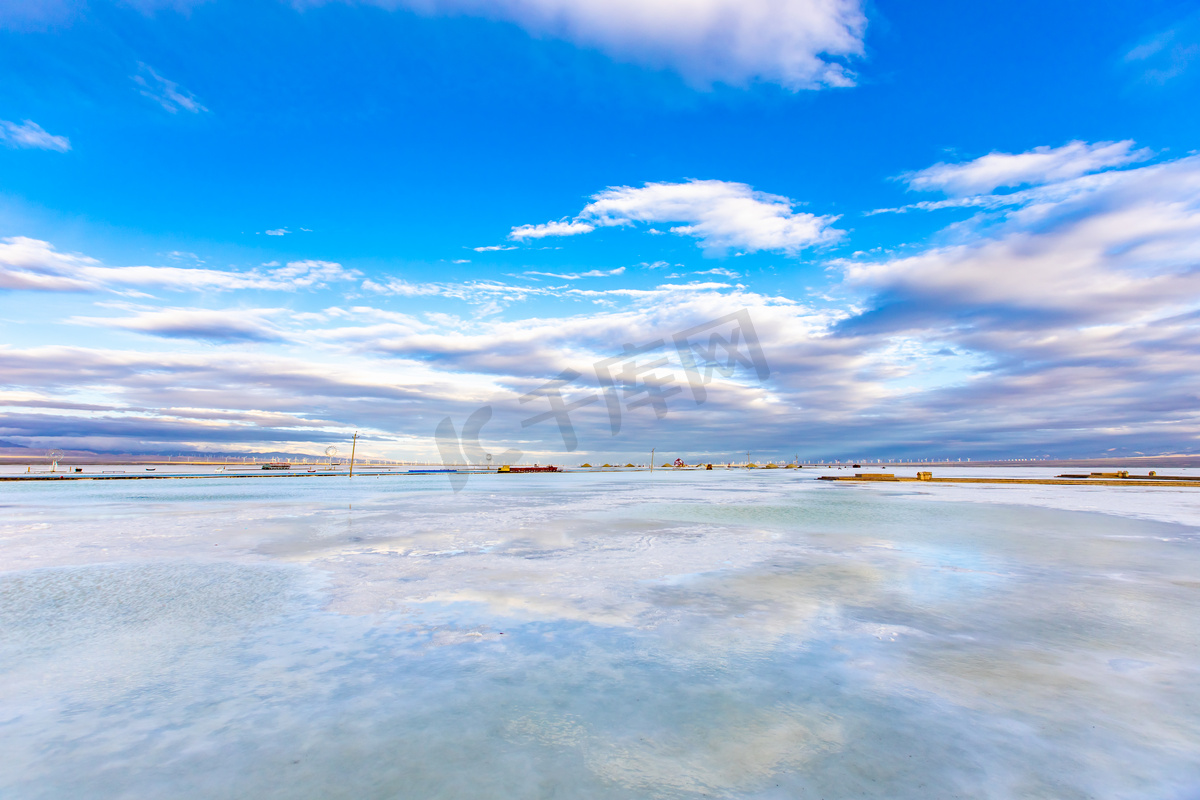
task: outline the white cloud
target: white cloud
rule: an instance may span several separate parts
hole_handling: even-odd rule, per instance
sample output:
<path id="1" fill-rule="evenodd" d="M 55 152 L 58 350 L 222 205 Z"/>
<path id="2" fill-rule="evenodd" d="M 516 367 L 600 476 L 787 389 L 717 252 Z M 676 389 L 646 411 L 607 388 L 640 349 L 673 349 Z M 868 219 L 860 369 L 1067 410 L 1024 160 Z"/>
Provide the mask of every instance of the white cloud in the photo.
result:
<path id="1" fill-rule="evenodd" d="M 875 291 L 886 302 L 904 301 L 909 313 L 933 320 L 949 314 L 962 321 L 973 315 L 1012 317 L 1025 323 L 1046 318 L 1097 321 L 1134 316 L 1177 313 L 1200 302 L 1200 156 L 1157 165 L 1077 179 L 1019 193 L 1020 205 L 1007 211 L 997 226 L 963 230 L 966 241 L 887 261 L 843 263 L 850 282 Z"/>
<path id="2" fill-rule="evenodd" d="M 255 270 L 243 272 L 193 268 L 148 266 L 109 267 L 88 256 L 57 251 L 49 242 L 25 237 L 0 238 L 0 288 L 49 291 L 119 291 L 130 287 L 147 288 L 151 287 L 175 290 L 224 290 L 253 289 L 291 291 L 300 288 L 315 288 L 332 282 L 356 280 L 361 275 L 356 270 L 349 270 L 334 262 L 308 260 L 290 262 L 285 266 L 262 272 Z"/>
<path id="3" fill-rule="evenodd" d="M 176 83 L 160 76 L 154 69 L 143 63 L 139 63 L 139 72 L 130 77 L 139 88 L 139 93 L 155 101 L 167 111 L 173 114 L 181 110 L 196 113 L 208 111 L 191 93 L 183 89 Z"/>
<path id="4" fill-rule="evenodd" d="M 349 326 L 325 333 L 329 339 L 357 344 L 365 351 L 420 359 L 424 363 L 440 362 L 445 369 L 509 375 L 522 379 L 561 370 L 564 359 L 575 358 L 585 366 L 618 350 L 623 342 L 652 340 L 712 317 L 719 317 L 746 304 L 797 308 L 792 302 L 768 300 L 752 294 L 725 294 L 730 287 L 724 284 L 661 285 L 652 289 L 577 290 L 577 295 L 591 299 L 612 298 L 611 309 L 544 318 L 443 320 L 436 329 L 415 330 L 403 320 L 394 325 Z"/>
<path id="5" fill-rule="evenodd" d="M 479 252 L 506 251 L 518 249 L 515 245 L 494 245 L 490 246 L 482 246 L 473 248 L 474 251 Z"/>
<path id="6" fill-rule="evenodd" d="M 334 282 L 354 280 L 361 276 L 358 271 L 345 269 L 340 263 L 318 260 L 289 261 L 285 267 L 273 269 L 268 282 L 278 283 L 295 288 L 309 288 L 321 286 Z"/>
<path id="7" fill-rule="evenodd" d="M 949 407 L 992 406 L 1005 411 L 988 419 L 999 429 L 1038 429 L 1050 438 L 1063 436 L 1065 430 L 1125 429 L 1145 442 L 1200 434 L 1188 421 L 1194 417 L 1194 398 L 1200 391 L 1200 201 L 1200 156 L 1150 166 L 1084 177 L 1020 193 L 1024 202 L 1005 211 L 998 223 L 957 228 L 957 244 L 933 247 L 915 255 L 866 263 L 844 263 L 848 285 L 870 293 L 869 310 L 843 323 L 844 333 L 915 337 L 976 355 L 982 363 L 973 381 L 940 400 Z"/>
<path id="8" fill-rule="evenodd" d="M 749 308 L 773 373 L 768 386 L 745 380 L 714 388 L 704 409 L 675 405 L 663 421 L 628 414 L 629 439 L 611 439 L 602 402 L 573 416 L 582 446 L 631 451 L 649 423 L 681 449 L 772 447 L 779 441 L 802 441 L 809 451 L 843 458 L 869 443 L 882 456 L 957 442 L 964 455 L 1023 446 L 1070 456 L 1133 441 L 1139 449 L 1167 449 L 1200 440 L 1195 400 L 1200 392 L 1200 171 L 1200 156 L 1067 178 L 1000 196 L 976 198 L 990 212 L 951 227 L 931 246 L 903 257 L 861 252 L 864 261 L 840 262 L 847 283 L 815 305 L 712 281 L 633 289 L 614 279 L 595 289 L 511 285 L 494 281 L 414 283 L 395 278 L 363 282 L 363 288 L 397 297 L 388 303 L 409 312 L 358 307 L 300 314 L 276 308 L 134 308 L 127 317 L 76 317 L 75 322 L 173 338 L 223 342 L 221 350 L 182 343 L 170 352 L 124 352 L 82 347 L 1 348 L 0 438 L 30 439 L 51 431 L 77 441 L 322 442 L 352 423 L 393 438 L 396 454 L 413 455 L 408 442 L 431 435 L 429 421 L 451 414 L 458 423 L 482 404 L 496 402 L 497 414 L 486 431 L 497 442 L 530 450 L 530 438 L 555 431 L 520 428 L 531 412 L 513 399 L 568 366 L 584 371 L 628 342 L 645 343 L 741 308 Z M 356 274 L 333 262 L 303 261 L 245 272 L 155 267 L 111 267 L 33 239 L 0 239 L 0 287 L 91 290 L 149 286 L 192 289 L 294 289 L 353 279 Z M 637 224 L 673 197 L 642 196 L 589 218 L 590 224 Z M 579 300 L 578 313 L 543 317 L 487 313 L 528 298 Z M 471 303 L 478 315 L 431 314 L 430 296 Z M 747 240 L 765 211 L 750 203 L 747 213 L 734 216 Z M 617 271 L 535 273 L 570 280 Z M 73 400 L 93 404 L 86 414 L 62 405 Z M 771 211 L 781 202 L 750 196 Z M 598 390 L 589 376 L 579 392 Z M 694 208 L 693 198 L 669 207 Z"/>
<path id="9" fill-rule="evenodd" d="M 53 26 L 69 24 L 76 15 L 82 10 L 79 3 L 68 0 L 39 0 L 39 2 L 25 2 L 21 0 L 0 0 L 0 30 L 8 28 L 19 31 L 44 31 Z"/>
<path id="10" fill-rule="evenodd" d="M 1200 155 L 1150 166 L 1075 177 L 1012 193 L 989 214 L 951 226 L 937 238 L 947 243 L 911 255 L 864 262 L 842 262 L 848 287 L 864 293 L 861 310 L 835 327 L 836 337 L 884 337 L 924 348 L 920 361 L 960 360 L 966 370 L 958 383 L 933 392 L 916 382 L 904 427 L 945 414 L 941 439 L 952 435 L 1015 442 L 1079 454 L 1127 442 L 1151 452 L 1177 451 L 1181 444 L 1200 438 L 1194 398 L 1200 394 L 1200 182 Z M 892 369 L 904 367 L 904 359 L 892 358 Z"/>
<path id="11" fill-rule="evenodd" d="M 480 307 L 479 313 L 483 315 L 491 314 L 512 303 L 521 302 L 532 296 L 559 296 L 560 292 L 545 287 L 517 286 L 496 281 L 432 282 L 414 283 L 395 276 L 378 281 L 367 279 L 361 284 L 364 290 L 380 294 L 404 297 L 443 297 L 462 301 Z"/>
<path id="12" fill-rule="evenodd" d="M 380 279 L 377 290 L 416 298 L 408 313 L 360 307 L 299 314 L 282 309 L 138 309 L 129 318 L 76 320 L 166 336 L 222 341 L 220 352 L 180 344 L 172 353 L 42 347 L 28 350 L 0 345 L 0 372 L 13 400 L 0 420 L 0 438 L 26 439 L 50 431 L 82 441 L 323 442 L 353 423 L 390 442 L 396 455 L 414 456 L 412 442 L 431 435 L 429 420 L 451 415 L 458 423 L 482 404 L 495 404 L 488 445 L 532 450 L 531 439 L 544 435 L 553 453 L 555 428 L 522 429 L 531 411 L 514 400 L 566 366 L 586 374 L 571 391 L 597 392 L 590 364 L 619 352 L 624 342 L 646 343 L 741 308 L 749 308 L 773 374 L 767 386 L 742 376 L 713 387 L 702 410 L 683 394 L 663 421 L 628 410 L 624 438 L 611 438 L 602 402 L 571 415 L 583 447 L 632 452 L 652 424 L 683 451 L 774 447 L 779 441 L 802 441 L 810 453 L 844 457 L 869 444 L 878 455 L 917 453 L 922 445 L 1009 448 L 1031 441 L 1043 452 L 1074 452 L 1136 438 L 1140 449 L 1193 440 L 1200 432 L 1194 409 L 1200 386 L 1200 285 L 1190 271 L 1200 258 L 1200 159 L 1186 159 L 1041 188 L 1005 212 L 1000 225 L 970 230 L 958 245 L 930 248 L 916 256 L 855 265 L 851 281 L 873 310 L 860 315 L 851 303 L 814 305 L 715 282 L 639 288 L 541 289 L 489 282 L 422 284 Z M 578 313 L 543 317 L 430 314 L 431 295 L 484 305 L 530 297 L 566 297 L 589 301 Z M 45 400 L 92 402 L 96 411 L 52 413 Z"/>
<path id="13" fill-rule="evenodd" d="M 51 431 L 63 441 L 100 442 L 110 447 L 167 445 L 173 447 L 185 443 L 295 443 L 308 446 L 349 435 L 356 424 L 381 435 L 396 430 L 396 404 L 431 396 L 452 404 L 456 388 L 413 361 L 398 364 L 396 359 L 355 359 L 343 353 L 324 359 L 310 349 L 300 357 L 282 356 L 252 342 L 248 348 L 150 353 L 78 347 L 40 347 L 23 351 L 0 345 L 0 371 L 9 386 L 55 386 L 59 394 L 94 393 L 103 399 L 88 414 L 41 414 L 38 400 L 10 402 L 0 421 L 0 430 L 13 435 Z M 296 406 L 314 402 L 327 408 L 296 412 Z"/>
<path id="14" fill-rule="evenodd" d="M 625 267 L 620 267 L 610 270 L 591 270 L 579 273 L 557 273 L 533 271 L 526 271 L 524 275 L 535 275 L 547 277 L 551 277 L 566 280 L 576 280 L 581 278 L 602 277 L 608 277 L 620 275 L 625 272 Z"/>
<path id="15" fill-rule="evenodd" d="M 167 338 L 195 339 L 219 342 L 275 341 L 282 338 L 280 332 L 267 321 L 268 317 L 280 313 L 284 309 L 216 309 L 170 308 L 136 313 L 133 317 L 72 317 L 67 321 L 78 324 L 127 330 Z"/>
<path id="16" fill-rule="evenodd" d="M 596 228 L 592 225 L 584 222 L 553 221 L 543 224 L 528 224 L 514 227 L 507 238 L 518 241 L 542 238 L 552 236 L 569 236 L 590 233 Z"/>
<path id="17" fill-rule="evenodd" d="M 1196 61 L 1200 60 L 1200 14 L 1193 14 L 1166 30 L 1162 31 L 1132 47 L 1125 55 L 1123 60 L 1127 67 L 1137 69 L 1143 82 L 1154 85 L 1161 86 L 1187 72 Z"/>
<path id="18" fill-rule="evenodd" d="M 999 195 L 979 195 L 953 198 L 935 201 L 922 201 L 899 207 L 881 208 L 863 212 L 863 216 L 870 216 L 886 213 L 906 213 L 910 211 L 928 211 L 949 208 L 967 208 L 972 207 L 991 208 L 1009 205 L 1020 205 L 1021 199 L 1017 196 L 1021 193 L 1012 193 Z"/>
<path id="19" fill-rule="evenodd" d="M 1118 142 L 1101 142 L 1090 144 L 1080 141 L 1074 141 L 1057 148 L 1041 146 L 1020 154 L 992 153 L 968 162 L 953 164 L 940 163 L 925 169 L 899 176 L 912 189 L 923 191 L 938 190 L 954 195 L 966 195 L 990 192 L 998 188 L 1043 184 L 1075 178 L 1090 173 L 1147 159 L 1153 154 L 1147 149 L 1133 150 L 1134 143 L 1131 139 Z"/>
<path id="20" fill-rule="evenodd" d="M 841 238 L 843 232 L 831 226 L 839 218 L 794 211 L 795 202 L 785 197 L 756 191 L 746 184 L 714 180 L 692 180 L 682 183 L 648 183 L 641 187 L 611 187 L 594 196 L 572 223 L 550 223 L 546 226 L 524 226 L 513 230 L 542 229 L 557 225 L 577 226 L 570 233 L 585 233 L 597 227 L 626 226 L 641 222 L 664 223 L 679 222 L 688 223 L 669 228 L 673 234 L 695 237 L 709 254 L 720 254 L 732 249 L 750 252 L 766 250 L 796 255 L 805 247 L 831 244 Z"/>
<path id="21" fill-rule="evenodd" d="M 94 270 L 104 269 L 97 260 L 82 255 L 57 252 L 48 242 L 24 237 L 0 238 L 0 288 L 9 290 L 88 291 L 101 288 L 93 276 Z"/>
<path id="22" fill-rule="evenodd" d="M 514 23 L 536 36 L 552 36 L 600 51 L 616 59 L 650 67 L 674 70 L 695 86 L 706 87 L 717 81 L 740 86 L 755 81 L 773 82 L 794 91 L 853 86 L 856 75 L 845 63 L 863 55 L 867 21 L 862 0 L 363 0 L 388 9 L 406 8 L 423 14 L 470 15 Z M 205 110 L 193 97 L 143 65 L 136 79 L 146 94 L 174 113 L 180 109 L 195 112 Z M 4 25 L 8 4 L 17 18 L 53 18 L 51 7 L 59 17 L 71 13 L 72 4 L 54 0 L 39 3 L 0 3 L 0 26 Z M 197 0 L 129 0 L 140 6 L 187 5 Z M 292 0 L 295 6 L 318 5 L 331 0 Z M 24 7 L 33 5 L 44 7 L 36 11 Z"/>
<path id="23" fill-rule="evenodd" d="M 607 289 L 579 289 L 562 286 L 533 285 L 526 283 L 518 285 L 494 281 L 428 282 L 413 283 L 397 276 L 379 280 L 363 280 L 362 289 L 373 293 L 405 297 L 441 297 L 465 302 L 479 308 L 475 314 L 476 319 L 485 317 L 513 304 L 535 297 L 588 301 L 595 304 L 608 305 L 624 300 L 660 297 L 664 294 L 706 292 L 729 288 L 725 283 L 662 284 L 650 289 L 613 288 Z M 585 273 L 529 273 L 569 280 L 586 277 L 607 277 L 621 272 L 596 270 Z"/>
<path id="24" fill-rule="evenodd" d="M 266 235 L 277 236 L 283 236 L 288 234 L 291 232 L 286 228 L 279 228 L 265 231 Z"/>
<path id="25" fill-rule="evenodd" d="M 72 442 L 97 442 L 106 437 L 110 447 L 129 447 L 129 443 L 232 442 L 319 442 L 349 434 L 351 424 L 392 445 L 395 454 L 412 456 L 412 443 L 430 435 L 428 420 L 449 414 L 459 421 L 483 404 L 496 403 L 497 415 L 484 434 L 495 442 L 513 442 L 529 453 L 531 436 L 544 435 L 555 452 L 562 453 L 554 426 L 525 432 L 520 423 L 531 411 L 515 401 L 567 365 L 587 372 L 592 363 L 620 351 L 624 341 L 646 342 L 744 307 L 751 308 L 757 330 L 772 349 L 772 368 L 801 367 L 806 423 L 832 402 L 838 412 L 861 407 L 863 367 L 871 363 L 856 352 L 861 346 L 827 337 L 814 343 L 813 334 L 824 332 L 833 318 L 787 301 L 734 291 L 718 283 L 605 292 L 621 301 L 611 309 L 565 317 L 466 320 L 441 315 L 435 328 L 394 312 L 365 308 L 329 309 L 321 315 L 294 315 L 289 327 L 283 310 L 257 309 L 211 318 L 197 309 L 164 309 L 136 317 L 133 326 L 154 334 L 212 338 L 245 313 L 262 312 L 286 330 L 306 330 L 303 349 L 289 356 L 278 347 L 261 347 L 252 328 L 243 347 L 234 338 L 216 354 L 206 349 L 143 352 L 84 347 L 13 348 L 0 345 L 0 371 L 11 390 L 1 394 L 0 434 L 24 440 L 49 431 Z M 705 447 L 716 445 L 729 430 L 727 446 L 738 447 L 753 426 L 774 427 L 786 422 L 792 402 L 764 404 L 768 390 L 751 377 L 749 386 L 735 380 L 710 387 L 709 402 L 699 414 L 690 401 L 672 406 L 671 439 L 691 439 L 687 431 L 699 426 Z M 602 403 L 573 418 L 586 446 L 629 448 L 633 441 L 613 441 Z M 90 413 L 50 413 L 49 402 L 69 402 L 87 397 Z M 631 409 L 625 424 L 630 432 L 658 423 L 654 414 Z M 320 316 L 342 328 L 317 328 Z M 596 392 L 594 377 L 577 391 Z"/>
<path id="26" fill-rule="evenodd" d="M 835 58 L 862 56 L 866 18 L 857 0 L 375 0 L 377 6 L 410 8 L 426 14 L 468 14 L 514 22 L 536 35 L 550 35 L 600 50 L 617 58 L 655 67 L 674 68 L 697 86 L 719 81 L 741 85 L 753 80 L 773 82 L 793 90 L 853 86 L 854 74 Z"/>
<path id="27" fill-rule="evenodd" d="M 71 148 L 69 139 L 64 136 L 50 134 L 33 121 L 27 120 L 20 124 L 0 119 L 0 143 L 12 148 L 37 149 L 43 149 L 61 152 L 68 152 Z"/>

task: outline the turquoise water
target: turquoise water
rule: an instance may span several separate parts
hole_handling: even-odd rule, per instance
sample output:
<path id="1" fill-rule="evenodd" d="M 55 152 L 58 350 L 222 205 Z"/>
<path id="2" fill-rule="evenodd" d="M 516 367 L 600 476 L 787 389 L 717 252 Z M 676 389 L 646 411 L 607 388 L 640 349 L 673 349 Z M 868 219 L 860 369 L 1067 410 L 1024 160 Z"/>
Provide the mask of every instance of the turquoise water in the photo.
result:
<path id="1" fill-rule="evenodd" d="M 658 473 L 477 476 L 457 495 L 441 477 L 3 485 L 0 498 L 0 796 L 7 798 L 476 798 L 909 797 L 1198 798 L 1200 786 L 1200 516 L 1188 491 L 828 485 L 792 473 Z"/>

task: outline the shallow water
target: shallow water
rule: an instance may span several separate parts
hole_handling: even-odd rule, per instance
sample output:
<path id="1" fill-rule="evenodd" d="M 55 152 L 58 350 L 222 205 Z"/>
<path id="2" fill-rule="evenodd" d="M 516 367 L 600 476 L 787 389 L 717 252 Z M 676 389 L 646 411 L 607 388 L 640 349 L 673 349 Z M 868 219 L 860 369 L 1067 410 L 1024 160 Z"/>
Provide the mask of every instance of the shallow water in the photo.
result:
<path id="1" fill-rule="evenodd" d="M 823 484 L 797 473 L 657 473 L 476 476 L 456 495 L 441 476 L 3 485 L 0 502 L 0 796 L 7 798 L 475 798 L 906 797 L 1200 798 L 1200 490 Z"/>

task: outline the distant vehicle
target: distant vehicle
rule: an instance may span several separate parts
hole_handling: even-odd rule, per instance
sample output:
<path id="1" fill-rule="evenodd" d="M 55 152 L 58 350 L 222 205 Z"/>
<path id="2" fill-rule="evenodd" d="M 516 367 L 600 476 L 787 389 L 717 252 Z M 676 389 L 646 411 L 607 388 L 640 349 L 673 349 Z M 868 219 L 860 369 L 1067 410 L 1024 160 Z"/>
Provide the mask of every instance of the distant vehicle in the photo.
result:
<path id="1" fill-rule="evenodd" d="M 261 466 L 263 470 L 291 470 L 291 464 L 286 462 L 271 462 Z"/>
<path id="2" fill-rule="evenodd" d="M 503 465 L 497 471 L 500 473 L 526 473 L 549 472 L 557 472 L 560 470 L 555 466 L 515 466 Z"/>

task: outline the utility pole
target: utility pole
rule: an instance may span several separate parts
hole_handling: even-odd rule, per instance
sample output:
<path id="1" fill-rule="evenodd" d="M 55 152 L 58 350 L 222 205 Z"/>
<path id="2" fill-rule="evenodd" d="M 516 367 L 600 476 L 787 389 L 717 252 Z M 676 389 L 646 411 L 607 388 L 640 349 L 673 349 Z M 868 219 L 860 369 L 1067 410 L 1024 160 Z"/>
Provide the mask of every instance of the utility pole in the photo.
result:
<path id="1" fill-rule="evenodd" d="M 652 448 L 651 454 L 650 465 L 650 472 L 652 473 L 654 469 L 654 460 L 655 448 Z"/>
<path id="2" fill-rule="evenodd" d="M 352 443 L 352 452 L 350 464 L 349 474 L 349 478 L 353 478 L 354 463 L 356 446 L 356 442 L 358 434 L 356 430 Z"/>

